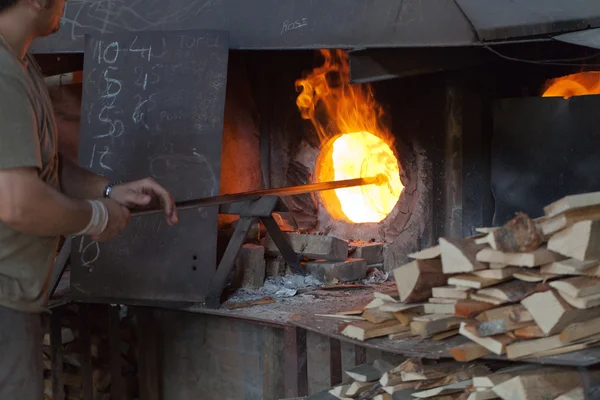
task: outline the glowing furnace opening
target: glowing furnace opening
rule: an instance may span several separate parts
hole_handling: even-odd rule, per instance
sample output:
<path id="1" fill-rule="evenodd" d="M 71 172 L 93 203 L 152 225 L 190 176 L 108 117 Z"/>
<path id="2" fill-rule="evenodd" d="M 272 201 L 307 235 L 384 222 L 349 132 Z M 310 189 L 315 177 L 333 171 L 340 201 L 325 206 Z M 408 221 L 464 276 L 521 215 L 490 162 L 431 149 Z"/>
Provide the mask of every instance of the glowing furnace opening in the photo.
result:
<path id="1" fill-rule="evenodd" d="M 403 187 L 400 178 L 400 168 L 396 157 L 391 147 L 382 139 L 375 135 L 365 131 L 337 135 L 324 145 L 317 162 L 315 173 L 317 181 L 334 181 L 364 177 L 370 177 L 382 174 L 386 176 L 388 180 L 387 184 L 381 185 L 374 184 L 365 186 L 340 189 L 321 193 L 322 202 L 327 211 L 335 218 L 357 223 L 374 223 L 382 221 L 393 209 L 399 200 Z"/>

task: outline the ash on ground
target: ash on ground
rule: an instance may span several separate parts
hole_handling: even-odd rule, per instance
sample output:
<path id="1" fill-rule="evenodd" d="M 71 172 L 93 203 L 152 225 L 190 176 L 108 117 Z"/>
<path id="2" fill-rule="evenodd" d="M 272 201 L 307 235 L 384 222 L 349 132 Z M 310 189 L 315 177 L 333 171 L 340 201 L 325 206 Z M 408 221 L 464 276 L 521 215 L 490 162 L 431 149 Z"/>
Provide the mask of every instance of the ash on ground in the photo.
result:
<path id="1" fill-rule="evenodd" d="M 267 296 L 274 298 L 285 298 L 295 296 L 300 289 L 313 288 L 317 288 L 323 285 L 323 282 L 310 275 L 306 276 L 296 275 L 291 275 L 282 277 L 273 277 L 266 279 L 263 287 L 256 289 L 247 289 L 243 288 L 238 290 L 228 301 L 233 302 L 241 302 L 258 300 Z"/>

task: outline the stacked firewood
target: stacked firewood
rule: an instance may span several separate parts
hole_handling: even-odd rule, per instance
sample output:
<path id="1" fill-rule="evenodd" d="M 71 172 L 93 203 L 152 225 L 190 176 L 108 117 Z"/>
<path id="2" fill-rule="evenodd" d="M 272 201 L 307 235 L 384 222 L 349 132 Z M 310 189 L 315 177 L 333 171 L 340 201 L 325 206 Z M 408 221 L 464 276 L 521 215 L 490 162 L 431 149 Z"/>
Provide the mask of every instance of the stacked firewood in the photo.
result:
<path id="1" fill-rule="evenodd" d="M 438 245 L 410 255 L 415 260 L 394 270 L 398 293 L 397 297 L 380 294 L 363 310 L 353 310 L 354 318 L 362 320 L 343 324 L 340 328 L 342 334 L 361 340 L 385 336 L 395 340 L 417 336 L 438 339 L 461 335 L 469 339 L 470 343 L 450 350 L 456 361 L 469 361 L 489 355 L 503 355 L 512 360 L 568 353 L 600 345 L 600 227 L 600 192 L 566 197 L 545 207 L 545 216 L 534 220 L 521 212 L 500 228 L 480 228 L 480 234 L 469 238 L 440 238 Z"/>
<path id="2" fill-rule="evenodd" d="M 53 393 L 59 393 L 60 397 L 69 400 L 79 400 L 84 398 L 84 390 L 83 385 L 86 361 L 91 364 L 91 377 L 93 400 L 111 400 L 111 366 L 109 346 L 108 325 L 106 307 L 98 306 L 87 309 L 90 325 L 89 340 L 84 338 L 85 333 L 81 331 L 81 317 L 82 308 L 77 305 L 68 305 L 52 311 L 60 314 L 61 342 L 58 348 L 53 348 L 50 337 L 51 322 L 46 320 L 42 351 L 44 374 L 44 400 L 53 400 Z M 134 351 L 135 339 L 132 335 L 132 331 L 127 317 L 121 321 L 119 333 L 121 364 L 125 391 L 134 395 L 137 390 L 137 368 Z M 61 358 L 62 366 L 61 370 L 56 370 L 57 365 L 52 363 L 52 358 L 57 356 Z M 84 344 L 88 341 L 90 346 L 89 350 L 84 349 Z M 54 383 L 61 386 L 57 388 L 53 388 Z"/>
<path id="3" fill-rule="evenodd" d="M 461 363 L 449 361 L 426 364 L 418 359 L 411 358 L 396 367 L 383 360 L 377 360 L 372 363 L 358 366 L 346 371 L 346 380 L 341 384 L 321 393 L 308 397 L 307 400 L 352 399 L 364 400 L 368 399 L 383 400 L 401 399 L 472 400 L 505 399 L 515 400 L 540 399 L 570 400 L 584 398 L 584 388 L 578 371 L 566 368 L 544 367 L 533 365 L 504 366 L 493 369 L 481 362 Z M 593 382 L 600 377 L 598 372 L 592 372 L 586 376 Z"/>

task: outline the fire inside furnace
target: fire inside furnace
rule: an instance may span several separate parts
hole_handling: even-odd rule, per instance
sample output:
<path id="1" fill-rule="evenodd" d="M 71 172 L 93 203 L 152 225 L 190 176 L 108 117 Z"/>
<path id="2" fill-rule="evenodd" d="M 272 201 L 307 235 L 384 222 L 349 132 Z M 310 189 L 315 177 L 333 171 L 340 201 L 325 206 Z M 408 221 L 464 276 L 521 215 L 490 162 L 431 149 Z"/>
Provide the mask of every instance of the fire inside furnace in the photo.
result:
<path id="1" fill-rule="evenodd" d="M 600 71 L 592 71 L 573 74 L 549 80 L 542 95 L 544 97 L 562 97 L 566 99 L 574 96 L 593 95 L 600 94 Z"/>
<path id="2" fill-rule="evenodd" d="M 323 192 L 321 196 L 324 207 L 335 218 L 357 223 L 380 222 L 393 210 L 404 188 L 400 180 L 400 167 L 393 149 L 392 135 L 382 122 L 383 112 L 382 107 L 375 101 L 372 87 L 368 85 L 349 85 L 350 73 L 346 54 L 340 50 L 321 50 L 326 62 L 320 67 L 316 68 L 306 77 L 297 81 L 295 86 L 301 91 L 297 99 L 297 105 L 303 118 L 311 120 L 321 140 L 322 148 L 316 164 L 315 179 L 319 182 L 377 176 L 382 173 L 388 179 L 385 185 L 369 185 Z"/>

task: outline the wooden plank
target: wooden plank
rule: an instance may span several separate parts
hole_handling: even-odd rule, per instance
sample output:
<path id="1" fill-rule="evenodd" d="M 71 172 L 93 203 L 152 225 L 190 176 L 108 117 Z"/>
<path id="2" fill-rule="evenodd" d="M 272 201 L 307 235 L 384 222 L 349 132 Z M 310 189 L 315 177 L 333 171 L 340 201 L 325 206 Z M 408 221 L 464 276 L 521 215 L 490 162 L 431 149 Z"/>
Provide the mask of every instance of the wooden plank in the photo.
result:
<path id="1" fill-rule="evenodd" d="M 576 223 L 569 227 L 553 235 L 548 242 L 548 249 L 564 256 L 583 261 L 595 260 L 600 259 L 600 220 L 584 221 Z"/>
<path id="2" fill-rule="evenodd" d="M 287 397 L 291 397 L 308 396 L 307 353 L 306 342 L 306 330 L 296 326 L 286 325 L 284 329 L 284 369 L 285 373 L 284 378 L 285 393 Z"/>
<path id="3" fill-rule="evenodd" d="M 470 342 L 465 344 L 450 348 L 450 353 L 455 360 L 461 362 L 468 362 L 491 354 L 491 352 L 486 348 L 474 342 Z"/>

